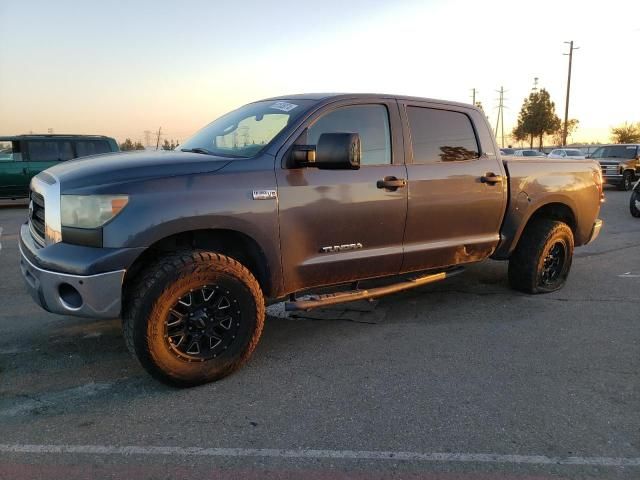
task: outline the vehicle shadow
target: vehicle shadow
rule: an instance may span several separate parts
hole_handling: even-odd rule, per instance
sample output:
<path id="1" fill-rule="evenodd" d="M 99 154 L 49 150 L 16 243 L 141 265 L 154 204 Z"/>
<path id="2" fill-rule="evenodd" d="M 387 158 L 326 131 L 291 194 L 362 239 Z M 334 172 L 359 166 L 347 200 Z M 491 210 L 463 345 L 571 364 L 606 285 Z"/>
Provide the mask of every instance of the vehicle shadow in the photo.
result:
<path id="1" fill-rule="evenodd" d="M 120 320 L 90 320 L 72 317 L 61 317 L 39 312 L 34 306 L 14 316 L 13 322 L 20 327 L 6 335 L 0 343 L 0 422 L 20 422 L 51 416 L 96 412 L 108 408 L 117 408 L 139 399 L 150 401 L 181 395 L 178 389 L 163 384 L 150 377 L 127 350 L 122 336 Z M 491 312 L 495 295 L 513 295 L 506 284 L 506 265 L 494 262 L 469 272 L 469 279 L 462 276 L 440 283 L 389 296 L 373 303 L 359 302 L 308 312 L 268 317 L 261 340 L 251 362 L 239 372 L 209 388 L 239 388 L 236 384 L 246 382 L 312 351 L 320 357 L 329 353 L 323 351 L 323 346 L 339 341 L 361 342 L 375 329 L 385 325 L 411 322 L 438 323 L 445 321 L 443 312 L 460 307 L 460 295 L 474 297 L 466 308 Z"/>

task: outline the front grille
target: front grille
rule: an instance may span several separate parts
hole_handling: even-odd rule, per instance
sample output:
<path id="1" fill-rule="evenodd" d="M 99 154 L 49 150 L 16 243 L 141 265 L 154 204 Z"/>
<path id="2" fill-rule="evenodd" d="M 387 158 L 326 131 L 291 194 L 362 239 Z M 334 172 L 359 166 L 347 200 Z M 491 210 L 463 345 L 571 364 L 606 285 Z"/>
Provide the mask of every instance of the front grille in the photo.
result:
<path id="1" fill-rule="evenodd" d="M 42 246 L 45 246 L 45 203 L 42 195 L 32 190 L 31 195 L 31 209 L 29 217 L 29 223 L 32 236 L 36 242 Z"/>
<path id="2" fill-rule="evenodd" d="M 619 174 L 619 166 L 617 165 L 602 165 L 602 171 L 603 175 L 615 175 Z"/>

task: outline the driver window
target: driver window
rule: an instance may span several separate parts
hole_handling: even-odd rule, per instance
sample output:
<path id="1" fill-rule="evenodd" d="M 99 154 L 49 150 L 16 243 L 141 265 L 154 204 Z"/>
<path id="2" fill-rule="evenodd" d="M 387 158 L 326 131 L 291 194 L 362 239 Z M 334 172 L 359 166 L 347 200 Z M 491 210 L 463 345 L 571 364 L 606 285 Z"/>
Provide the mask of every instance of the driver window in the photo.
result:
<path id="1" fill-rule="evenodd" d="M 359 105 L 355 106 L 343 107 L 326 114 L 316 121 L 308 130 L 308 143 L 316 146 L 321 133 L 359 133 L 361 145 L 361 165 L 379 165 L 391 163 L 391 154 L 389 120 L 386 107 L 382 105 Z"/>

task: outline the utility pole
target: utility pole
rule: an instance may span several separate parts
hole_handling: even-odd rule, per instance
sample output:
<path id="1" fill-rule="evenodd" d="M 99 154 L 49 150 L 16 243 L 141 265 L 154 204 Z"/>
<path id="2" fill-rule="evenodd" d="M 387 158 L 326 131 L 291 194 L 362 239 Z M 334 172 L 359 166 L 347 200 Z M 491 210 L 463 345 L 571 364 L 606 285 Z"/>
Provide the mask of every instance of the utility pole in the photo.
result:
<path id="1" fill-rule="evenodd" d="M 476 88 L 472 88 L 472 103 L 475 107 L 476 105 L 476 92 L 477 94 Z"/>
<path id="2" fill-rule="evenodd" d="M 161 135 L 161 128 L 160 126 L 157 133 L 157 137 L 156 150 L 160 149 L 159 148 L 159 144 Z"/>
<path id="3" fill-rule="evenodd" d="M 567 88 L 566 96 L 565 109 L 564 121 L 562 139 L 562 146 L 566 146 L 567 136 L 567 129 L 569 104 L 570 90 L 571 77 L 572 65 L 572 59 L 573 51 L 581 47 L 574 47 L 573 40 L 569 42 L 563 42 L 570 45 L 570 49 L 568 54 L 564 53 L 563 55 L 568 55 L 569 57 Z"/>
<path id="4" fill-rule="evenodd" d="M 504 147 L 504 88 L 502 85 L 499 91 L 498 89 L 499 96 L 498 115 L 496 120 L 495 137 L 497 140 L 498 136 L 498 127 L 501 126 L 501 147 L 505 148 Z"/>

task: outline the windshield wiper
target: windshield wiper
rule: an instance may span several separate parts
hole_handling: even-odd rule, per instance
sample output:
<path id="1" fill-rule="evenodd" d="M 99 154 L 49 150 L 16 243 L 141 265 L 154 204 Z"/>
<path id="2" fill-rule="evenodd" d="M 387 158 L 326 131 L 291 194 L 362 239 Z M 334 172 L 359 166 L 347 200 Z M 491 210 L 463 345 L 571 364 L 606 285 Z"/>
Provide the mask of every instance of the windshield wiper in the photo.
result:
<path id="1" fill-rule="evenodd" d="M 214 155 L 214 153 L 204 148 L 198 147 L 190 149 L 181 149 L 182 152 L 195 153 Z"/>
<path id="2" fill-rule="evenodd" d="M 210 155 L 223 157 L 234 158 L 247 158 L 242 156 L 225 153 L 215 152 L 209 150 L 201 147 L 198 147 L 190 149 L 181 149 L 181 151 L 191 153 L 197 153 Z"/>

